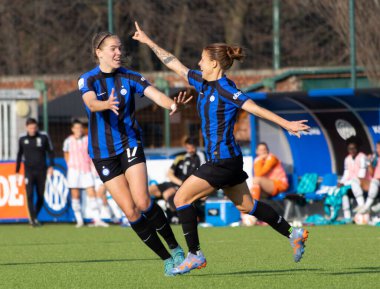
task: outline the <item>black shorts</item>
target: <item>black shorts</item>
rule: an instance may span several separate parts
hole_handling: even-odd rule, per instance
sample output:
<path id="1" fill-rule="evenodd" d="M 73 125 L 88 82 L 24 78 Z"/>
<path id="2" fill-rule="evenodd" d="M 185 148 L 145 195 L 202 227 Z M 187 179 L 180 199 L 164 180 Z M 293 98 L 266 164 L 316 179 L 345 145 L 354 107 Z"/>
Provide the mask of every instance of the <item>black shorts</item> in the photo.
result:
<path id="1" fill-rule="evenodd" d="M 123 153 L 109 158 L 101 159 L 94 159 L 92 160 L 102 182 L 109 181 L 115 177 L 125 173 L 128 168 L 134 165 L 139 163 L 146 162 L 145 155 L 142 147 L 130 148 L 126 149 Z"/>
<path id="2" fill-rule="evenodd" d="M 178 190 L 179 186 L 176 184 L 172 182 L 166 182 L 158 184 L 157 185 L 158 189 L 161 193 L 162 196 L 163 192 L 170 188 L 175 188 L 173 189 Z"/>
<path id="3" fill-rule="evenodd" d="M 243 160 L 242 156 L 238 156 L 238 157 L 226 159 L 221 159 L 208 161 L 204 164 L 196 171 L 195 171 L 194 175 L 205 180 L 212 186 L 217 189 L 234 186 L 244 182 L 248 177 L 246 173 L 243 169 Z"/>

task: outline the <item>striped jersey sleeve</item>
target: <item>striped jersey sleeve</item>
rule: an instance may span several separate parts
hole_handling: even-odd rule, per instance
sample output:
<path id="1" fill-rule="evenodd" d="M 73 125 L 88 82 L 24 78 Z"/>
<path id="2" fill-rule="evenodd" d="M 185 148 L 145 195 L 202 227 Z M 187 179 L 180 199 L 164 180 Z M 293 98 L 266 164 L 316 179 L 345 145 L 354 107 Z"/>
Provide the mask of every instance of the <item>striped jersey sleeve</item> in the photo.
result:
<path id="1" fill-rule="evenodd" d="M 81 76 L 78 81 L 78 88 L 83 96 L 86 92 L 93 91 L 95 92 L 91 78 L 92 77 L 89 77 L 85 74 Z"/>
<path id="2" fill-rule="evenodd" d="M 144 91 L 147 87 L 151 86 L 151 83 L 147 80 L 140 74 L 136 72 L 129 72 L 130 84 L 132 88 L 133 88 L 135 93 L 139 95 L 140 97 L 144 96 Z"/>
<path id="3" fill-rule="evenodd" d="M 197 91 L 201 91 L 202 89 L 202 85 L 203 81 L 202 76 L 200 71 L 196 70 L 189 70 L 188 75 L 188 81 L 191 86 L 193 86 L 196 90 Z"/>
<path id="4" fill-rule="evenodd" d="M 244 102 L 248 100 L 249 98 L 248 96 L 244 94 L 241 90 L 237 89 L 234 83 L 230 82 L 225 84 L 220 85 L 220 94 L 226 102 L 231 104 L 239 108 L 244 104 Z"/>

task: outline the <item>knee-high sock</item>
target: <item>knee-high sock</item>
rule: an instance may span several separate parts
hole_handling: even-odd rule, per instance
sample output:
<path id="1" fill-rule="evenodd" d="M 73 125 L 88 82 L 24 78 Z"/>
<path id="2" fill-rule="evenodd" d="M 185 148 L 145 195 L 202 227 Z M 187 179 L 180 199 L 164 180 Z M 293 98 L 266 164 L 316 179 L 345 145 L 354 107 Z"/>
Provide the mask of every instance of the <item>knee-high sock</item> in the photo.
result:
<path id="1" fill-rule="evenodd" d="M 130 221 L 131 226 L 132 228 L 137 234 L 144 243 L 159 256 L 162 260 L 167 260 L 165 259 L 171 258 L 171 256 L 161 241 L 156 232 L 154 228 L 152 228 L 146 219 L 142 214 L 139 219 L 133 222 Z"/>
<path id="2" fill-rule="evenodd" d="M 177 208 L 177 212 L 180 223 L 181 223 L 185 239 L 189 249 L 189 252 L 196 254 L 197 251 L 200 250 L 200 246 L 197 228 L 197 224 L 198 224 L 196 211 L 195 207 L 191 204 L 189 204 Z"/>
<path id="3" fill-rule="evenodd" d="M 92 214 L 94 221 L 99 221 L 101 220 L 100 215 L 100 207 L 99 209 L 97 201 L 95 197 L 87 197 L 88 204 Z"/>
<path id="4" fill-rule="evenodd" d="M 156 204 L 155 202 L 151 201 L 151 205 L 150 206 L 147 210 L 143 212 L 144 215 L 155 230 L 164 238 L 168 245 L 170 249 L 175 249 L 178 245 L 174 235 L 167 218 L 166 217 L 161 207 Z"/>
<path id="5" fill-rule="evenodd" d="M 368 192 L 368 196 L 366 200 L 365 207 L 365 209 L 369 209 L 372 205 L 374 202 L 374 201 L 378 194 L 379 190 L 379 185 L 380 183 L 378 179 L 372 179 L 370 183 L 370 184 Z"/>
<path id="6" fill-rule="evenodd" d="M 72 207 L 74 214 L 76 220 L 78 224 L 83 224 L 83 219 L 81 209 L 80 199 L 72 199 Z"/>
<path id="7" fill-rule="evenodd" d="M 342 198 L 342 206 L 344 217 L 344 218 L 349 219 L 352 217 L 350 208 L 350 204 L 349 199 L 347 195 L 344 195 Z"/>
<path id="8" fill-rule="evenodd" d="M 254 216 L 258 218 L 258 219 L 267 223 L 274 229 L 281 234 L 287 237 L 289 237 L 292 231 L 292 228 L 286 220 L 281 216 L 270 206 L 265 203 L 261 202 L 262 201 L 255 200 L 253 209 L 249 213 L 249 214 Z"/>
<path id="9" fill-rule="evenodd" d="M 363 206 L 364 204 L 364 200 L 363 191 L 360 184 L 360 180 L 359 179 L 355 179 L 353 180 L 352 181 L 351 188 L 356 200 L 358 204 L 358 206 Z"/>

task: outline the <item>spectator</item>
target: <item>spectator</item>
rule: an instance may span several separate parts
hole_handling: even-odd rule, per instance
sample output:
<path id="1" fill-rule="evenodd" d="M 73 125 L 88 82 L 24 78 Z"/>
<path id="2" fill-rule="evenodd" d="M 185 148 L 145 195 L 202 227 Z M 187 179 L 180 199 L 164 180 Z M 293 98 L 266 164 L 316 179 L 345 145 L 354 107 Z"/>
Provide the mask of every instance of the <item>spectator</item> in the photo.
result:
<path id="1" fill-rule="evenodd" d="M 35 118 L 28 118 L 26 122 L 26 133 L 19 138 L 19 145 L 16 166 L 16 174 L 18 179 L 22 156 L 24 156 L 25 174 L 25 178 L 29 216 L 29 222 L 33 227 L 40 226 L 40 224 L 37 218 L 40 211 L 43 205 L 44 199 L 44 194 L 46 178 L 47 175 L 51 176 L 53 172 L 54 160 L 53 146 L 49 137 L 46 133 L 38 130 L 38 124 Z M 35 186 L 37 190 L 37 198 L 36 205 L 34 208 L 33 192 Z M 47 168 L 46 159 L 46 153 L 49 157 L 49 165 Z"/>
<path id="2" fill-rule="evenodd" d="M 77 224 L 76 227 L 80 229 L 84 224 L 80 199 L 81 190 L 85 189 L 87 193 L 87 197 L 88 207 L 90 208 L 94 221 L 92 225 L 99 227 L 108 227 L 108 224 L 102 221 L 100 217 L 100 212 L 96 198 L 96 195 L 94 187 L 94 178 L 91 169 L 91 160 L 87 152 L 88 138 L 84 133 L 83 124 L 78 120 L 73 120 L 71 128 L 73 134 L 66 138 L 63 145 L 64 156 L 68 169 L 67 174 L 68 186 L 71 190 L 72 202 L 72 206 Z"/>
<path id="3" fill-rule="evenodd" d="M 190 138 L 186 138 L 184 142 L 184 146 L 186 151 L 177 155 L 174 161 L 167 174 L 169 182 L 164 182 L 156 185 L 156 184 L 150 186 L 149 191 L 150 195 L 156 198 L 165 200 L 173 216 L 177 212 L 173 201 L 175 193 L 185 180 L 199 168 L 205 161 L 205 156 L 203 152 L 197 150 L 197 145 L 194 139 Z"/>
<path id="4" fill-rule="evenodd" d="M 379 140 L 376 144 L 376 151 L 374 155 L 370 157 L 369 171 L 371 176 L 372 177 L 369 185 L 368 194 L 366 201 L 364 205 L 358 212 L 364 214 L 364 213 L 368 213 L 375 200 L 377 196 L 379 191 L 380 169 L 379 154 L 380 156 L 380 142 Z M 372 208 L 376 213 L 377 211 L 377 205 Z M 380 210 L 380 205 L 379 208 Z"/>
<path id="5" fill-rule="evenodd" d="M 289 186 L 287 177 L 284 169 L 282 165 L 280 160 L 273 154 L 269 152 L 268 144 L 262 142 L 257 145 L 256 152 L 257 156 L 254 161 L 254 170 L 253 185 L 251 190 L 252 196 L 255 199 L 260 200 L 261 196 L 267 197 L 276 195 L 279 193 L 287 190 Z"/>
<path id="6" fill-rule="evenodd" d="M 359 139 L 355 137 L 352 137 L 346 140 L 348 155 L 344 161 L 344 172 L 342 178 L 338 184 L 338 188 L 347 192 L 343 194 L 343 202 L 344 218 L 351 218 L 350 206 L 347 195 L 350 188 L 352 193 L 356 200 L 357 206 L 354 210 L 354 212 L 358 212 L 364 205 L 364 201 L 363 190 L 367 191 L 369 186 L 370 180 L 367 157 L 363 152 L 359 152 L 359 148 L 361 143 Z"/>

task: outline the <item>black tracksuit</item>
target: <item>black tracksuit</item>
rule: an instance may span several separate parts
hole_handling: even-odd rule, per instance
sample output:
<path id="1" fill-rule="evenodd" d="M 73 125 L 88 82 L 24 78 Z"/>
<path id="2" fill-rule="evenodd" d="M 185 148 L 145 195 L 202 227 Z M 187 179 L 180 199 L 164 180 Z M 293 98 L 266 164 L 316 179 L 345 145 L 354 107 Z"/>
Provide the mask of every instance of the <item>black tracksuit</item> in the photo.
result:
<path id="1" fill-rule="evenodd" d="M 37 219 L 38 214 L 42 208 L 45 186 L 47 169 L 46 158 L 46 154 L 48 154 L 50 166 L 54 166 L 54 156 L 52 144 L 49 137 L 46 133 L 38 131 L 35 136 L 24 135 L 19 138 L 19 147 L 17 156 L 16 173 L 19 173 L 22 156 L 24 156 L 25 178 L 27 197 L 28 207 L 30 219 L 32 223 Z M 36 208 L 34 208 L 33 193 L 34 185 L 37 189 L 37 199 Z"/>

